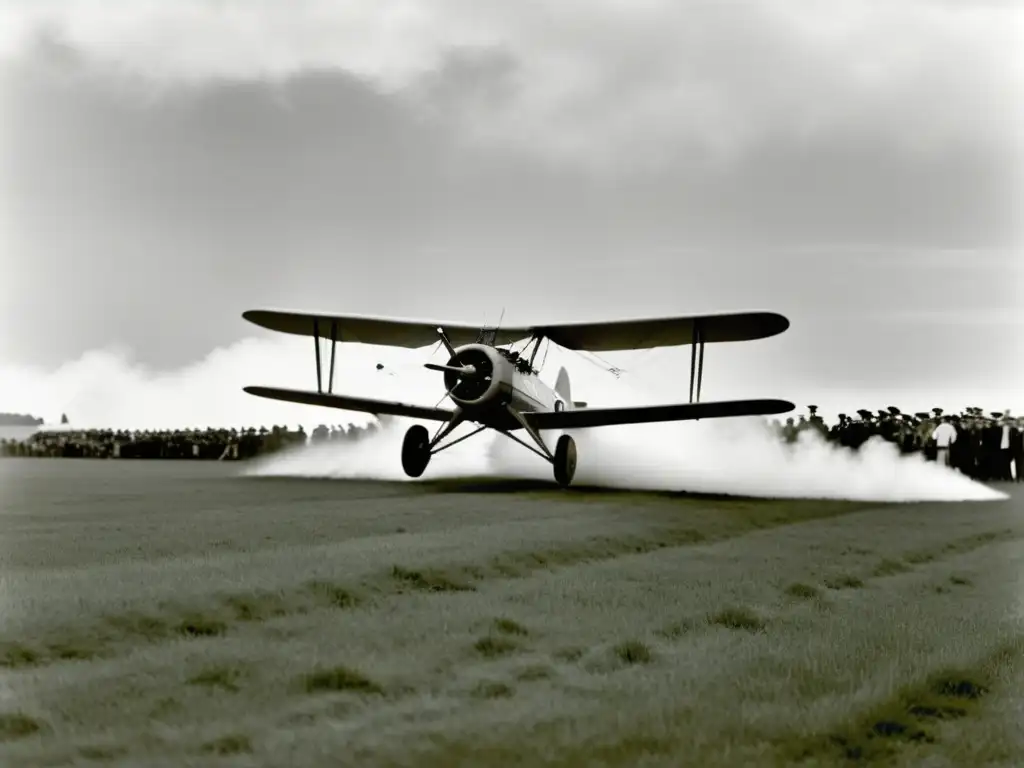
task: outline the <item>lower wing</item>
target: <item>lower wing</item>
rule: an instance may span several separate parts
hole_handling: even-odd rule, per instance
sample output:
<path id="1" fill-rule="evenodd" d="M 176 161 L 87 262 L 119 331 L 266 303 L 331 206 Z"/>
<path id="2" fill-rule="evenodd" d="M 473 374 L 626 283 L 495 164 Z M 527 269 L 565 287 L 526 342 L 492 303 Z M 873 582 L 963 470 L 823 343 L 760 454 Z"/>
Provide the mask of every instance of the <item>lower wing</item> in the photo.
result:
<path id="1" fill-rule="evenodd" d="M 611 408 L 587 408 L 575 410 L 532 412 L 522 414 L 535 429 L 569 429 L 656 422 L 678 421 L 743 416 L 782 414 L 794 410 L 795 405 L 787 401 L 768 399 L 712 402 Z"/>
<path id="2" fill-rule="evenodd" d="M 283 401 L 370 413 L 376 415 L 382 414 L 441 421 L 448 421 L 454 412 L 443 408 L 420 406 L 397 402 L 297 390 L 255 386 L 246 386 L 243 391 L 256 396 Z"/>

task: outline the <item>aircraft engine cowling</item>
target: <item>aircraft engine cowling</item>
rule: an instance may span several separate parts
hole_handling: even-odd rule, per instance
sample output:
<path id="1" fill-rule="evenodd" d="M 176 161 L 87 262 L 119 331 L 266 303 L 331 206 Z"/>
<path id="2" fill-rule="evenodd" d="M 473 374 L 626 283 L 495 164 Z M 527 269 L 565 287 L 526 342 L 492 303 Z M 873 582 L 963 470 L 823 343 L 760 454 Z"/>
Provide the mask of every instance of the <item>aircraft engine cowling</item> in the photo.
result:
<path id="1" fill-rule="evenodd" d="M 507 401 L 512 390 L 513 374 L 512 365 L 499 354 L 494 348 L 479 344 L 472 344 L 457 348 L 446 365 L 456 368 L 471 366 L 474 370 L 473 374 L 465 375 L 449 370 L 444 372 L 445 386 L 454 402 L 465 408 L 500 405 Z"/>

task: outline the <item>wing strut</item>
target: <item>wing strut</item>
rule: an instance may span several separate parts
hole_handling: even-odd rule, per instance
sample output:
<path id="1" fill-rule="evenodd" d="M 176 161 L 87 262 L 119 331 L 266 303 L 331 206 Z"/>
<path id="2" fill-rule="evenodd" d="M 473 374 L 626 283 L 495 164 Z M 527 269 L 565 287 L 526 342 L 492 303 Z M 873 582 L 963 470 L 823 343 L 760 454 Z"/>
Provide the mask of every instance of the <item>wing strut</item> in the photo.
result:
<path id="1" fill-rule="evenodd" d="M 704 358 L 705 340 L 700 328 L 700 324 L 699 320 L 695 320 L 693 326 L 693 332 L 691 356 L 690 389 L 690 403 L 699 402 L 702 380 Z M 694 398 L 694 394 L 695 373 L 696 371 L 696 401 Z"/>
<path id="2" fill-rule="evenodd" d="M 329 394 L 333 392 L 333 382 L 335 359 L 335 353 L 337 337 L 337 322 L 333 320 L 331 330 L 331 355 L 328 388 L 328 392 Z"/>
<path id="3" fill-rule="evenodd" d="M 543 334 L 535 334 L 530 341 L 535 344 L 529 359 L 529 364 L 531 368 L 533 368 L 536 357 L 539 351 L 540 346 L 544 338 Z"/>
<path id="4" fill-rule="evenodd" d="M 317 380 L 317 390 L 318 394 L 323 394 L 322 379 L 319 326 L 319 319 L 314 317 L 313 324 L 313 334 L 315 353 Z M 328 386 L 328 394 L 333 393 L 333 382 L 335 363 L 335 357 L 337 337 L 337 320 L 331 322 L 331 353 Z"/>
<path id="5" fill-rule="evenodd" d="M 321 362 L 319 336 L 319 323 L 318 319 L 314 319 L 313 324 L 313 335 L 315 351 L 315 355 L 317 379 L 317 390 L 318 394 L 322 394 L 321 375 Z"/>

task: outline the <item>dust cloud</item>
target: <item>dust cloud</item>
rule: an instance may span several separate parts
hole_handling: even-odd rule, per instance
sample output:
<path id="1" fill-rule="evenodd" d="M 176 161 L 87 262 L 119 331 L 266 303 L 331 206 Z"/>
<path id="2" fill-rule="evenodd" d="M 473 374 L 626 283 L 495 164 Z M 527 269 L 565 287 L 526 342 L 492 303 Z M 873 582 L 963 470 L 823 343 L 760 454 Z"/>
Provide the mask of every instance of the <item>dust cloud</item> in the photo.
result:
<path id="1" fill-rule="evenodd" d="M 573 431 L 579 454 L 575 485 L 624 489 L 682 491 L 768 498 L 809 498 L 896 502 L 998 500 L 1006 495 L 919 456 L 901 456 L 895 446 L 875 438 L 856 452 L 829 444 L 813 433 L 806 431 L 795 445 L 781 444 L 767 423 L 759 419 L 731 419 L 712 422 L 646 425 Z M 401 470 L 400 452 L 403 433 L 411 421 L 396 418 L 377 433 L 355 443 L 329 443 L 307 447 L 259 460 L 246 470 L 249 474 L 395 480 L 413 482 Z M 495 476 L 543 480 L 552 480 L 550 465 L 503 436 L 484 433 L 435 456 L 421 480 L 456 477 Z M 469 431 L 468 426 L 455 433 L 455 437 Z"/>
<path id="2" fill-rule="evenodd" d="M 366 414 L 332 411 L 253 397 L 241 391 L 245 385 L 264 385 L 308 390 L 316 388 L 315 364 L 312 345 L 308 339 L 293 337 L 249 338 L 215 350 L 199 360 L 175 370 L 164 371 L 136 362 L 131 350 L 116 346 L 90 351 L 52 371 L 30 366 L 0 365 L 0 410 L 33 414 L 55 424 L 65 412 L 72 426 L 82 428 L 140 429 L 232 428 L 286 425 L 295 430 L 301 424 L 309 433 L 317 424 L 366 424 L 374 418 Z M 426 392 L 424 403 L 434 405 L 440 395 L 414 377 L 426 372 L 421 365 L 431 356 L 426 352 L 345 344 L 338 346 L 334 382 L 334 390 L 366 396 L 391 397 L 418 391 Z M 322 361 L 325 389 L 329 366 L 329 343 L 323 343 Z M 380 371 L 375 365 L 386 364 Z"/>
<path id="3" fill-rule="evenodd" d="M 764 420 L 743 418 L 683 423 L 610 427 L 573 432 L 580 453 L 575 484 L 611 488 L 702 492 L 778 498 L 819 498 L 904 502 L 1002 499 L 1005 495 L 919 456 L 901 456 L 893 446 L 876 439 L 856 453 L 827 443 L 809 431 L 794 445 L 781 444 Z M 167 373 L 134 363 L 129 351 L 114 348 L 90 353 L 54 371 L 0 366 L 0 400 L 5 410 L 42 415 L 51 423 L 67 412 L 73 427 L 158 429 L 303 425 L 308 433 L 318 425 L 364 425 L 375 420 L 366 415 L 263 400 L 243 393 L 242 386 L 253 384 L 310 389 L 316 386 L 309 340 L 251 338 L 217 350 L 194 364 Z M 392 418 L 367 438 L 307 446 L 253 462 L 239 469 L 242 474 L 374 479 L 408 481 L 401 468 L 401 440 L 411 420 Z M 423 363 L 444 356 L 436 350 L 400 350 L 362 345 L 338 345 L 335 391 L 435 406 L 441 394 L 437 374 L 423 369 Z M 486 431 L 434 457 L 423 478 L 494 476 L 552 480 L 548 463 L 506 438 Z M 627 405 L 666 401 L 626 375 L 621 381 L 575 354 L 552 347 L 542 378 L 550 383 L 563 363 L 573 375 L 573 396 L 596 405 Z M 452 437 L 467 433 L 473 427 L 464 424 Z M 558 434 L 548 433 L 552 446 Z"/>
<path id="4" fill-rule="evenodd" d="M 901 456 L 896 447 L 876 437 L 856 452 L 828 443 L 812 431 L 803 432 L 795 445 L 781 443 L 766 423 L 754 418 L 670 425 L 640 425 L 575 435 L 579 452 L 590 460 L 581 460 L 577 473 L 578 482 L 624 488 L 678 490 L 773 498 L 810 498 L 900 502 L 937 501 L 998 500 L 1007 496 L 948 468 L 926 461 L 919 455 Z"/>
<path id="5" fill-rule="evenodd" d="M 917 455 L 904 456 L 892 445 L 877 437 L 856 452 L 830 444 L 813 431 L 803 432 L 795 445 L 782 444 L 767 421 L 756 417 L 695 422 L 624 426 L 572 431 L 579 453 L 575 484 L 609 488 L 717 493 L 768 498 L 811 498 L 901 502 L 991 500 L 1007 498 L 1004 494 Z M 249 471 L 254 474 L 409 480 L 400 467 L 401 440 L 412 420 L 392 419 L 376 434 L 359 442 L 311 446 L 256 462 Z M 544 460 L 503 436 L 485 432 L 433 457 L 422 480 L 480 475 L 552 480 L 551 468 Z M 595 404 L 630 405 L 654 402 L 650 395 L 590 367 L 561 350 L 546 367 L 544 379 L 552 381 L 561 363 L 586 374 L 582 388 L 574 379 L 574 394 Z M 463 424 L 452 438 L 468 433 L 473 427 Z M 552 448 L 558 433 L 546 433 Z M 426 385 L 436 392 L 436 381 Z"/>

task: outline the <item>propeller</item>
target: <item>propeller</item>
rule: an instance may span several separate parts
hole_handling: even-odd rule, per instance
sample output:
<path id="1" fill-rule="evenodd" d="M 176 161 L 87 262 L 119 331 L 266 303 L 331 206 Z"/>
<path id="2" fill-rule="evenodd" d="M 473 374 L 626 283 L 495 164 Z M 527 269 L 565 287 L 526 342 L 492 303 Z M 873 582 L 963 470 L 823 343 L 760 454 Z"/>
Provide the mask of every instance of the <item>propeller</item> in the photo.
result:
<path id="1" fill-rule="evenodd" d="M 440 338 L 441 344 L 442 342 L 451 357 L 455 357 L 455 350 L 442 327 L 438 327 L 436 330 Z"/>
<path id="2" fill-rule="evenodd" d="M 474 366 L 470 365 L 459 367 L 442 365 L 427 363 L 425 367 L 432 370 L 455 373 L 456 377 L 454 382 L 451 387 L 440 399 L 435 407 L 439 406 L 445 399 L 450 397 L 458 386 L 463 383 L 464 378 L 480 378 L 481 375 Z M 490 375 L 482 377 L 484 381 L 488 382 L 492 379 Z"/>
<path id="3" fill-rule="evenodd" d="M 493 365 L 487 351 L 471 348 L 458 354 L 443 329 L 439 326 L 436 330 L 441 342 L 449 352 L 450 358 L 447 364 L 425 363 L 425 368 L 443 373 L 448 391 L 446 398 L 459 390 L 459 396 L 471 400 L 482 396 L 489 388 L 493 379 Z M 471 359 L 472 363 L 462 362 Z"/>
<path id="4" fill-rule="evenodd" d="M 444 365 L 432 363 L 427 363 L 423 366 L 428 369 L 443 372 L 451 372 L 461 377 L 470 378 L 478 376 L 479 374 L 475 366 L 471 365 L 458 366 Z"/>

